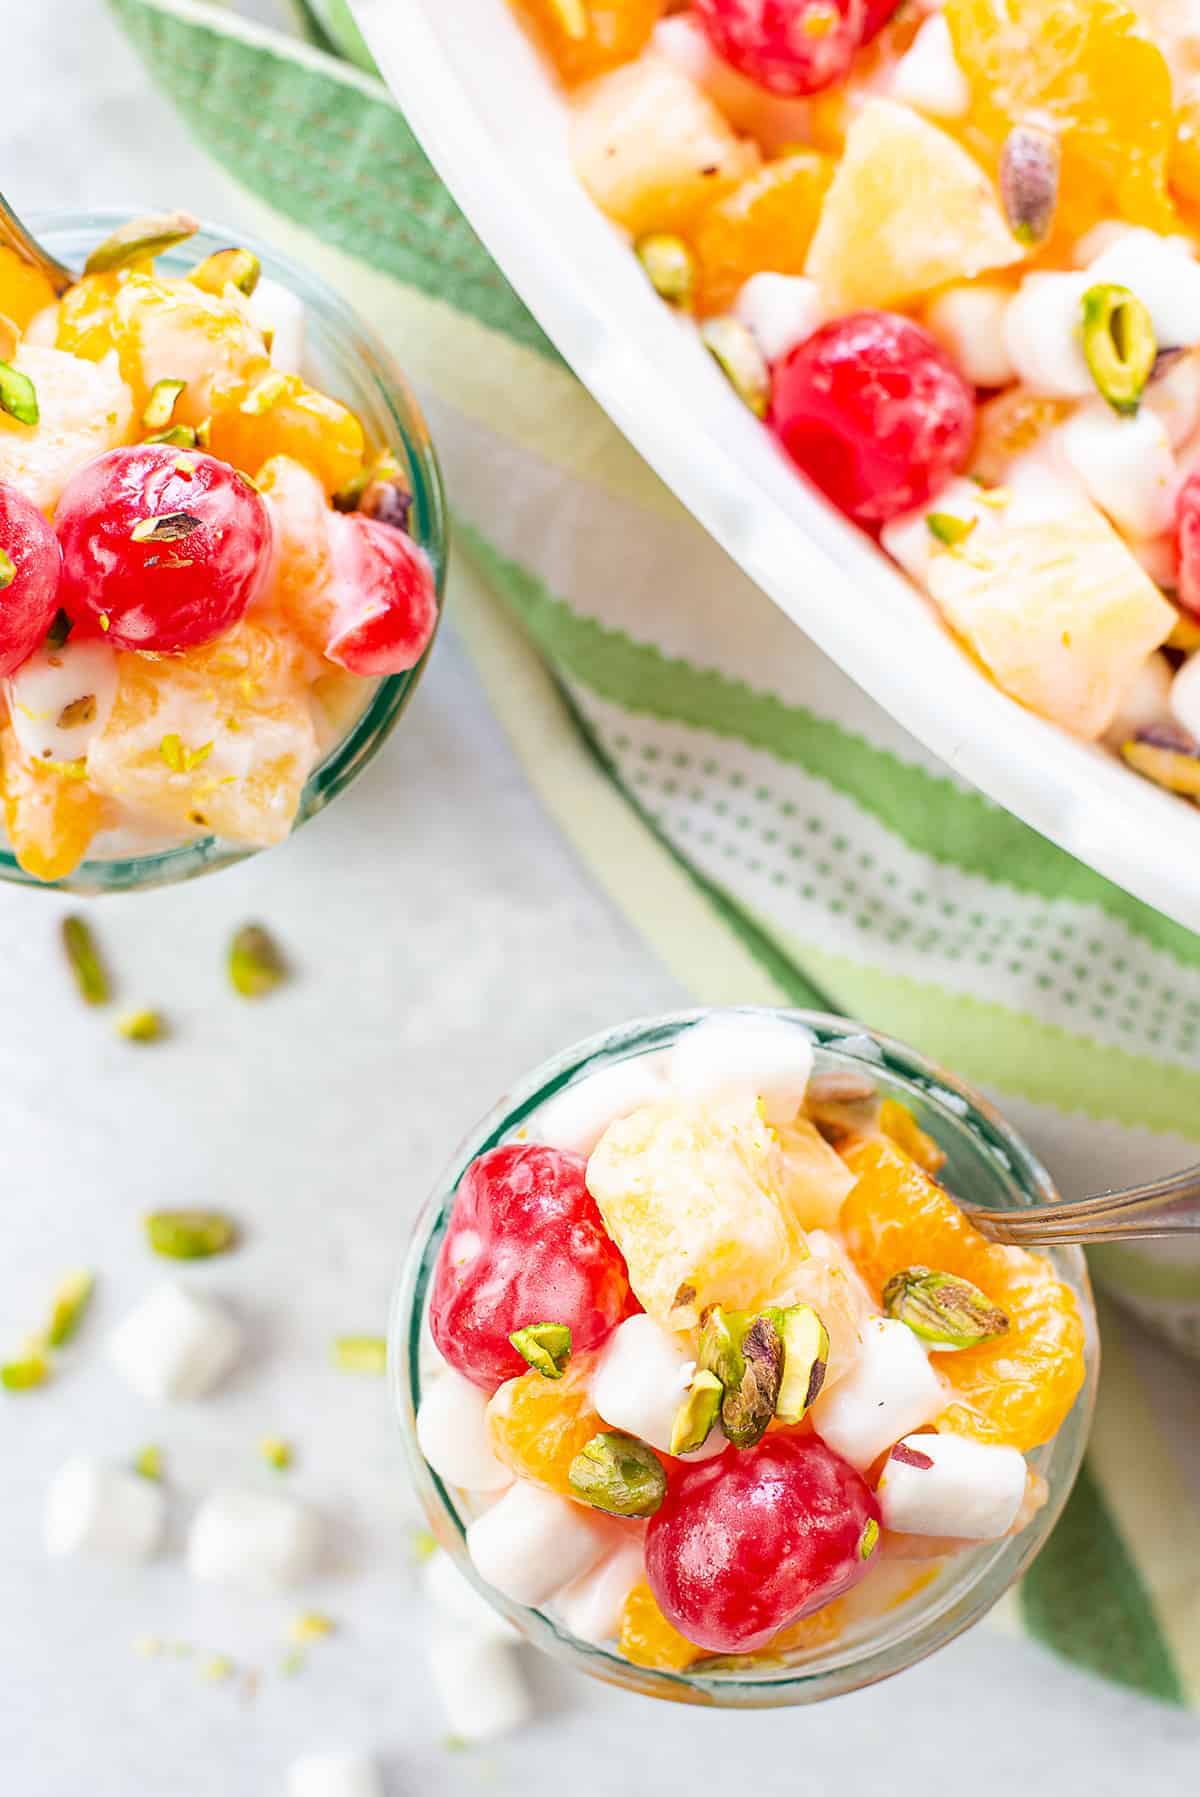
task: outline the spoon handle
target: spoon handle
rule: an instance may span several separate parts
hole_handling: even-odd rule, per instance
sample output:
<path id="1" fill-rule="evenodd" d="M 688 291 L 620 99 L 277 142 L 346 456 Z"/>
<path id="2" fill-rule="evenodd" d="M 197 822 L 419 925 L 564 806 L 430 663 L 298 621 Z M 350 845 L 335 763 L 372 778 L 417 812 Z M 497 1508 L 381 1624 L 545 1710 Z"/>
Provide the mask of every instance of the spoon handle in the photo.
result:
<path id="1" fill-rule="evenodd" d="M 53 289 L 56 297 L 60 297 L 77 279 L 72 272 L 50 255 L 35 240 L 0 192 L 0 243 L 11 249 L 25 262 L 40 270 L 46 277 Z"/>
<path id="2" fill-rule="evenodd" d="M 1194 1165 L 1169 1176 L 1134 1187 L 1023 1211 L 1003 1212 L 963 1205 L 975 1227 L 992 1240 L 1026 1246 L 1092 1243 L 1200 1234 L 1200 1165 Z"/>

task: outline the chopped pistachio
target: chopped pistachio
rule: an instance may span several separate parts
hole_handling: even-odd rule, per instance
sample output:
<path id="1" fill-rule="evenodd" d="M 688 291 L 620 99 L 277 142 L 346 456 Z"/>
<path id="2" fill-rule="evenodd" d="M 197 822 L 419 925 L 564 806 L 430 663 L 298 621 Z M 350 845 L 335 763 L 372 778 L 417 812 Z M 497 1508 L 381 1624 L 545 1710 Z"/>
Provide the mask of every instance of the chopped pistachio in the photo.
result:
<path id="1" fill-rule="evenodd" d="M 295 1619 L 289 1629 L 289 1638 L 293 1643 L 305 1645 L 321 1638 L 328 1637 L 336 1631 L 336 1626 L 332 1619 L 322 1613 L 316 1612 L 304 1612 Z"/>
<path id="2" fill-rule="evenodd" d="M 91 930 L 83 918 L 77 915 L 70 915 L 62 920 L 61 930 L 64 949 L 81 997 L 91 1006 L 107 1003 L 111 995 L 110 981 Z"/>
<path id="3" fill-rule="evenodd" d="M 931 512 L 926 515 L 926 523 L 929 533 L 940 543 L 947 548 L 954 549 L 965 543 L 977 527 L 978 519 L 962 519 L 953 514 L 938 512 Z"/>
<path id="4" fill-rule="evenodd" d="M 261 924 L 251 923 L 239 927 L 231 940 L 228 955 L 228 971 L 231 984 L 240 997 L 256 1000 L 270 993 L 287 978 L 287 965 L 275 940 Z"/>
<path id="5" fill-rule="evenodd" d="M 149 444 L 159 444 L 184 449 L 191 449 L 197 447 L 197 433 L 193 427 L 182 424 L 173 424 L 167 428 L 150 435 L 144 441 Z"/>
<path id="6" fill-rule="evenodd" d="M 15 565 L 7 553 L 0 549 L 0 591 L 6 588 L 15 580 L 16 570 Z"/>
<path id="7" fill-rule="evenodd" d="M 203 290 L 220 297 L 230 285 L 247 298 L 253 294 L 261 276 L 261 265 L 258 257 L 245 248 L 226 248 L 209 255 L 190 272 L 188 279 Z"/>
<path id="8" fill-rule="evenodd" d="M 387 1356 L 387 1346 L 385 1338 L 365 1335 L 351 1335 L 336 1338 L 333 1347 L 333 1362 L 339 1370 L 365 1374 L 382 1375 L 386 1372 Z"/>
<path id="9" fill-rule="evenodd" d="M 81 1269 L 66 1275 L 60 1282 L 51 1300 L 50 1318 L 45 1337 L 48 1347 L 58 1348 L 67 1344 L 75 1335 L 89 1304 L 94 1290 L 95 1278 L 91 1272 Z"/>
<path id="10" fill-rule="evenodd" d="M 208 1258 L 227 1252 L 236 1245 L 238 1238 L 237 1224 L 226 1214 L 215 1210 L 179 1209 L 154 1212 L 145 1216 L 144 1223 L 149 1245 L 156 1254 L 175 1259 L 195 1259 Z"/>
<path id="11" fill-rule="evenodd" d="M 1020 123 L 1010 131 L 1002 147 L 999 172 L 1000 196 L 1006 220 L 1013 235 L 1021 245 L 1032 247 L 1044 242 L 1051 232 L 1058 200 L 1061 154 L 1060 141 L 1054 132 L 1036 124 Z"/>
<path id="12" fill-rule="evenodd" d="M 35 427 L 39 421 L 39 410 L 36 389 L 29 377 L 9 363 L 0 361 L 0 410 L 22 424 Z"/>
<path id="13" fill-rule="evenodd" d="M 186 380 L 177 378 L 165 378 L 157 381 L 152 388 L 142 415 L 142 425 L 147 430 L 158 431 L 170 424 L 177 400 L 187 385 Z"/>
<path id="14" fill-rule="evenodd" d="M 207 760 L 214 746 L 214 742 L 210 741 L 193 749 L 183 743 L 178 733 L 170 732 L 162 738 L 159 747 L 160 756 L 170 770 L 176 773 L 190 773 Z"/>
<path id="15" fill-rule="evenodd" d="M 119 227 L 91 251 L 83 268 L 86 274 L 105 273 L 153 258 L 193 235 L 199 228 L 199 222 L 191 215 L 182 211 L 138 217 Z"/>
<path id="16" fill-rule="evenodd" d="M 919 1338 L 945 1351 L 970 1348 L 1003 1335 L 1009 1327 L 1008 1316 L 968 1280 L 919 1265 L 896 1272 L 883 1287 L 882 1300 L 885 1315 L 905 1323 Z"/>
<path id="17" fill-rule="evenodd" d="M 568 1470 L 568 1482 L 575 1495 L 605 1513 L 626 1517 L 646 1517 L 654 1514 L 661 1506 L 666 1490 L 666 1479 L 661 1463 L 651 1448 L 641 1441 L 622 1432 L 608 1431 L 595 1435 L 573 1459 Z"/>
<path id="18" fill-rule="evenodd" d="M 690 309 L 694 300 L 697 270 L 696 259 L 683 238 L 667 233 L 651 233 L 638 239 L 634 246 L 635 252 L 654 290 L 669 304 L 683 310 Z"/>
<path id="19" fill-rule="evenodd" d="M 130 532 L 131 540 L 139 542 L 161 543 L 182 540 L 202 525 L 202 519 L 181 509 L 175 512 L 140 519 Z"/>
<path id="20" fill-rule="evenodd" d="M 438 1551 L 438 1544 L 434 1535 L 429 1530 L 416 1530 L 413 1535 L 410 1548 L 412 1560 L 417 1564 L 424 1563 L 433 1557 Z"/>
<path id="21" fill-rule="evenodd" d="M 556 1380 L 562 1378 L 572 1353 L 572 1331 L 567 1325 L 545 1322 L 530 1325 L 511 1334 L 509 1338 L 512 1345 L 531 1367 L 547 1379 Z"/>
<path id="22" fill-rule="evenodd" d="M 286 1470 L 292 1464 L 293 1454 L 290 1444 L 285 1440 L 277 1436 L 266 1436 L 260 1443 L 260 1452 L 269 1465 L 280 1471 Z"/>
<path id="23" fill-rule="evenodd" d="M 293 378 L 281 372 L 275 371 L 264 376 L 256 382 L 240 405 L 239 410 L 244 414 L 254 416 L 263 414 L 270 410 L 283 399 L 290 389 Z"/>
<path id="24" fill-rule="evenodd" d="M 740 1342 L 742 1369 L 740 1378 L 735 1385 L 726 1385 L 721 1415 L 724 1432 L 735 1446 L 743 1449 L 754 1446 L 762 1437 L 775 1412 L 782 1378 L 784 1351 L 778 1324 L 779 1311 L 760 1313 L 748 1322 Z"/>
<path id="25" fill-rule="evenodd" d="M 235 1664 L 232 1659 L 223 1654 L 213 1654 L 202 1662 L 199 1669 L 201 1677 L 207 1682 L 223 1682 L 232 1677 L 235 1671 Z"/>
<path id="26" fill-rule="evenodd" d="M 757 418 L 766 416 L 770 395 L 770 372 L 765 359 L 748 327 L 730 314 L 709 319 L 700 327 L 701 339 L 726 376 L 737 395 Z"/>
<path id="27" fill-rule="evenodd" d="M 106 633 L 110 630 L 110 619 L 107 613 L 101 612 L 98 616 L 98 620 L 101 630 Z"/>
<path id="28" fill-rule="evenodd" d="M 696 1368 L 673 1422 L 669 1450 L 673 1456 L 693 1452 L 705 1444 L 717 1419 L 723 1398 L 723 1386 L 714 1373 L 706 1369 Z"/>
<path id="29" fill-rule="evenodd" d="M 94 719 L 96 712 L 96 700 L 94 694 L 85 694 L 64 706 L 57 719 L 57 728 L 67 730 L 85 725 Z"/>
<path id="30" fill-rule="evenodd" d="M 49 1364 L 41 1348 L 31 1346 L 23 1356 L 0 1365 L 0 1384 L 4 1389 L 15 1393 L 36 1388 L 45 1383 L 49 1376 Z"/>
<path id="31" fill-rule="evenodd" d="M 873 1518 L 869 1518 L 865 1525 L 859 1542 L 858 1553 L 859 1558 L 864 1561 L 870 1558 L 875 1551 L 879 1541 L 880 1533 L 880 1524 Z"/>
<path id="32" fill-rule="evenodd" d="M 1082 350 L 1099 393 L 1118 414 L 1131 415 L 1137 412 L 1143 390 L 1156 361 L 1157 343 L 1150 312 L 1129 288 L 1113 283 L 1100 282 L 1087 289 L 1082 298 Z"/>
<path id="33" fill-rule="evenodd" d="M 783 1311 L 778 1325 L 784 1352 L 784 1365 L 774 1412 L 781 1422 L 791 1424 L 799 1423 L 820 1394 L 827 1369 L 830 1350 L 829 1335 L 818 1313 L 808 1305 L 798 1304 Z"/>
<path id="34" fill-rule="evenodd" d="M 159 1040 L 166 1034 L 166 1026 L 162 1013 L 152 1008 L 143 1008 L 124 1015 L 118 1019 L 115 1026 L 118 1034 L 125 1040 L 145 1044 Z"/>
<path id="35" fill-rule="evenodd" d="M 161 1482 L 163 1478 L 163 1458 L 161 1448 L 155 1444 L 148 1444 L 139 1450 L 133 1461 L 133 1470 L 142 1477 L 153 1482 Z"/>

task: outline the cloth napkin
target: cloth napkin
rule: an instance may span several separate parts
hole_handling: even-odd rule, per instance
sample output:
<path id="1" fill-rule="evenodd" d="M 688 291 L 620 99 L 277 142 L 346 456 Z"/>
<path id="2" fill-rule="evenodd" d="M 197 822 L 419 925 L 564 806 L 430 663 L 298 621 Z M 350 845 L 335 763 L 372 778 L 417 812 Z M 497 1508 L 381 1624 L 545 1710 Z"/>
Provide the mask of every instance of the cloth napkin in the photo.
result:
<path id="1" fill-rule="evenodd" d="M 262 235 L 340 289 L 386 340 L 416 385 L 440 448 L 455 520 L 450 616 L 472 651 L 485 689 L 542 799 L 594 874 L 701 1002 L 787 1002 L 841 1011 L 908 1040 L 987 1090 L 1040 1151 L 1067 1194 L 1149 1174 L 1195 1160 L 1200 1132 L 1200 941 L 1070 858 L 965 785 L 854 688 L 726 559 L 632 450 L 574 378 L 458 212 L 377 76 L 343 0 L 297 0 L 300 35 L 277 36 L 203 0 L 109 0 L 113 12 L 204 148 L 235 180 Z M 1200 1703 L 1200 1481 L 1190 1484 L 1184 1459 L 1200 1459 L 1200 1381 L 1106 1311 L 1102 1395 L 1088 1461 L 1057 1531 L 1001 1617 L 1102 1675 L 1173 1703 Z M 1200 1295 L 1200 1256 L 1188 1261 L 1147 1250 L 1107 1250 L 1094 1269 L 1132 1305 L 1182 1335 Z"/>

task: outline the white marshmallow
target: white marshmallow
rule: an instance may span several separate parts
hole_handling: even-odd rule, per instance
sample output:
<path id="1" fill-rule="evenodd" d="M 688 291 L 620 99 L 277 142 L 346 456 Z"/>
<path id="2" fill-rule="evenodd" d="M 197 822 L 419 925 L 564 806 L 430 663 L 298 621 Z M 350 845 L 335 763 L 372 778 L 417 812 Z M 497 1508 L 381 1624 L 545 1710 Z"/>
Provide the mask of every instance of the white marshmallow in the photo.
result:
<path id="1" fill-rule="evenodd" d="M 927 520 L 930 513 L 951 515 L 964 521 L 975 520 L 977 529 L 985 528 L 1002 513 L 985 503 L 979 485 L 962 478 L 956 478 L 941 490 L 933 502 L 897 517 L 883 527 L 880 539 L 884 548 L 917 583 L 923 586 L 927 584 L 931 562 L 940 545 L 928 527 Z"/>
<path id="2" fill-rule="evenodd" d="M 883 1524 L 889 1531 L 987 1541 L 1006 1535 L 1015 1521 L 1025 1492 L 1027 1466 L 1023 1457 L 1015 1448 L 982 1443 L 951 1434 L 916 1434 L 894 1447 L 877 1485 Z"/>
<path id="3" fill-rule="evenodd" d="M 1011 496 L 1003 516 L 1007 524 L 1024 525 L 1057 520 L 1084 509 L 1092 510 L 1086 488 L 1063 454 L 1060 431 L 1053 431 L 1033 448 L 1015 458 L 1008 471 L 1005 483 Z"/>
<path id="4" fill-rule="evenodd" d="M 1165 237 L 1141 228 L 1131 231 L 1103 251 L 1087 268 L 1087 283 L 1108 282 L 1128 287 L 1142 302 L 1150 313 L 1159 349 L 1187 347 L 1200 343 L 1200 266 L 1188 252 L 1186 240 Z"/>
<path id="5" fill-rule="evenodd" d="M 762 1099 L 764 1119 L 770 1124 L 790 1123 L 802 1105 L 813 1064 L 813 1043 L 809 1032 L 801 1025 L 768 1016 L 717 1013 L 681 1033 L 670 1052 L 670 1081 L 678 1097 L 703 1102 Z"/>
<path id="6" fill-rule="evenodd" d="M 1187 441 L 1200 421 L 1200 355 L 1189 354 L 1180 358 L 1167 372 L 1147 386 L 1142 397 L 1143 408 L 1148 407 L 1164 424 L 1172 448 L 1177 449 Z"/>
<path id="7" fill-rule="evenodd" d="M 562 1624 L 578 1639 L 598 1645 L 619 1635 L 625 1602 L 630 1592 L 644 1577 L 644 1551 L 640 1539 L 627 1543 L 556 1595 L 554 1603 Z"/>
<path id="8" fill-rule="evenodd" d="M 217 1491 L 204 1500 L 193 1519 L 188 1542 L 188 1571 L 194 1579 L 254 1592 L 272 1592 L 298 1583 L 313 1573 L 321 1556 L 322 1530 L 318 1516 L 302 1504 L 280 1496 L 228 1489 Z"/>
<path id="9" fill-rule="evenodd" d="M 376 1763 L 370 1756 L 350 1750 L 340 1750 L 307 1755 L 293 1762 L 288 1775 L 287 1797 L 384 1797 L 383 1783 Z"/>
<path id="10" fill-rule="evenodd" d="M 1163 421 L 1144 405 L 1134 416 L 1120 416 L 1101 398 L 1083 405 L 1059 430 L 1059 439 L 1067 461 L 1081 479 L 1089 497 L 1123 533 L 1136 538 L 1158 537 L 1173 524 L 1178 480 L 1176 465 Z"/>
<path id="11" fill-rule="evenodd" d="M 637 1436 L 662 1452 L 669 1452 L 673 1424 L 695 1367 L 695 1362 L 651 1316 L 639 1313 L 620 1324 L 605 1344 L 591 1378 L 588 1396 L 599 1415 L 610 1427 Z M 701 1448 L 682 1458 L 700 1460 L 716 1457 L 728 1444 L 717 1426 Z"/>
<path id="12" fill-rule="evenodd" d="M 469 1525 L 466 1544 L 476 1571 L 483 1580 L 516 1603 L 536 1607 L 595 1564 L 613 1545 L 611 1526 L 599 1515 L 524 1480 L 518 1480 L 498 1502 Z"/>
<path id="13" fill-rule="evenodd" d="M 1140 730 L 1163 723 L 1170 715 L 1173 674 L 1172 666 L 1161 652 L 1155 651 L 1138 667 L 1122 695 L 1112 723 L 1103 738 L 1111 747 L 1118 749 Z"/>
<path id="14" fill-rule="evenodd" d="M 918 111 L 937 119 L 955 119 L 965 116 L 970 106 L 970 89 L 965 75 L 957 61 L 947 22 L 940 13 L 935 13 L 922 24 L 909 49 L 898 61 L 893 69 L 888 91 L 892 99 L 910 105 Z"/>
<path id="15" fill-rule="evenodd" d="M 448 1366 L 425 1390 L 416 1419 L 417 1440 L 425 1458 L 436 1473 L 448 1483 L 469 1491 L 503 1491 L 512 1481 L 512 1472 L 493 1455 L 486 1419 L 488 1396 Z"/>
<path id="16" fill-rule="evenodd" d="M 1008 305 L 1004 326 L 1007 353 L 1019 379 L 1036 393 L 1052 397 L 1073 398 L 1094 395 L 1096 388 L 1082 350 L 1082 298 L 1093 282 L 1090 273 L 1049 273 L 1029 273 Z"/>
<path id="17" fill-rule="evenodd" d="M 511 1624 L 500 1614 L 462 1573 L 451 1556 L 440 1549 L 427 1561 L 423 1579 L 425 1594 L 434 1607 L 456 1626 L 475 1635 L 510 1641 L 519 1638 Z"/>
<path id="18" fill-rule="evenodd" d="M 1169 709 L 1175 721 L 1200 743 L 1200 654 L 1191 654 L 1175 674 L 1170 684 L 1169 699 Z"/>
<path id="19" fill-rule="evenodd" d="M 429 1656 L 431 1674 L 451 1735 L 465 1742 L 476 1743 L 497 1738 L 525 1724 L 532 1715 L 532 1697 L 513 1648 L 496 1641 L 441 1631 L 431 1641 Z"/>
<path id="20" fill-rule="evenodd" d="M 528 1140 L 589 1157 L 610 1123 L 666 1096 L 667 1053 L 658 1052 L 609 1065 L 564 1088 L 526 1122 Z"/>
<path id="21" fill-rule="evenodd" d="M 242 1348 L 242 1329 L 222 1306 L 173 1282 L 165 1282 L 154 1288 L 125 1318 L 109 1338 L 108 1355 L 115 1368 L 133 1389 L 151 1402 L 198 1397 L 212 1388 L 231 1370 Z"/>
<path id="22" fill-rule="evenodd" d="M 162 1486 L 133 1472 L 80 1456 L 68 1460 L 54 1477 L 47 1493 L 44 1515 L 44 1538 L 47 1553 L 53 1558 L 80 1557 L 134 1563 L 149 1559 L 156 1552 L 163 1534 L 166 1507 Z"/>
<path id="23" fill-rule="evenodd" d="M 780 360 L 812 334 L 822 322 L 823 310 L 820 290 L 816 283 L 806 277 L 764 271 L 752 275 L 740 288 L 734 306 L 735 315 L 749 328 L 768 363 Z"/>
<path id="24" fill-rule="evenodd" d="M 60 648 L 39 647 L 4 684 L 14 733 L 26 757 L 32 762 L 47 760 L 67 762 L 86 756 L 92 740 L 102 732 L 112 711 L 117 685 L 116 653 L 106 641 L 71 638 Z M 90 696 L 93 702 L 89 716 L 73 724 L 59 722 L 66 708 Z"/>
<path id="25" fill-rule="evenodd" d="M 974 286 L 949 287 L 926 307 L 925 325 L 942 344 L 967 380 L 976 386 L 986 388 L 1007 386 L 1016 376 L 1006 339 L 1005 322 L 1011 297 L 1010 290 L 996 284 L 984 283 Z"/>
<path id="26" fill-rule="evenodd" d="M 919 1340 L 903 1322 L 874 1317 L 864 1324 L 860 1357 L 851 1371 L 830 1391 L 822 1394 L 810 1413 L 815 1430 L 827 1445 L 861 1471 L 905 1434 L 933 1420 L 946 1404 L 946 1393 Z"/>
<path id="27" fill-rule="evenodd" d="M 273 369 L 290 374 L 300 373 L 305 339 L 305 313 L 303 304 L 289 288 L 264 276 L 247 302 L 250 319 L 261 333 L 271 332 L 269 356 Z"/>

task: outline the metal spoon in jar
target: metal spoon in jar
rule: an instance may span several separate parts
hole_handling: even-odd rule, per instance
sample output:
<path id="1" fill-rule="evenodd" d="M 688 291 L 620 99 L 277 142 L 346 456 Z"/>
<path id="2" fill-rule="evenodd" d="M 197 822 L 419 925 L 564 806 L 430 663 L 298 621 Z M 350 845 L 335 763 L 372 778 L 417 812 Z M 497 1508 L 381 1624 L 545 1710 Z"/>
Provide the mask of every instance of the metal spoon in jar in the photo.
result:
<path id="1" fill-rule="evenodd" d="M 1023 1246 L 1077 1245 L 1200 1234 L 1200 1166 L 1194 1165 L 1177 1173 L 1137 1186 L 1024 1210 L 1002 1211 L 961 1204 L 973 1225 L 992 1241 Z"/>
<path id="2" fill-rule="evenodd" d="M 41 247 L 14 212 L 2 194 L 0 194 L 0 243 L 14 252 L 24 261 L 44 274 L 58 298 L 78 279 L 73 273 Z"/>

